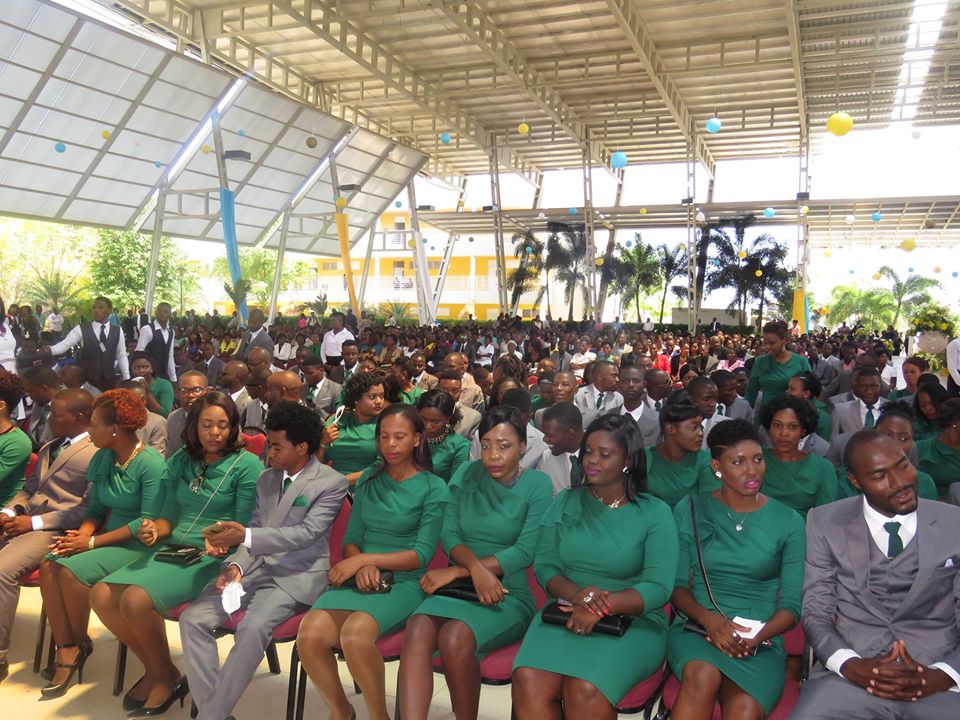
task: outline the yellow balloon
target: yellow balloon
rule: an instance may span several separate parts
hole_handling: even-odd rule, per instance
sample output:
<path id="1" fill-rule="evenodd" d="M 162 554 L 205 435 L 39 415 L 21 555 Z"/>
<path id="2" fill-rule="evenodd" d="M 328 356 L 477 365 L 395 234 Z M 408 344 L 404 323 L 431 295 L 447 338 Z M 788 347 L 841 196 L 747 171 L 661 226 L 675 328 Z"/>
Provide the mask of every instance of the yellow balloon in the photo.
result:
<path id="1" fill-rule="evenodd" d="M 916 240 L 908 238 L 901 242 L 900 246 L 903 250 L 907 252 L 911 252 L 916 249 L 917 245 Z"/>
<path id="2" fill-rule="evenodd" d="M 804 205 L 799 208 L 799 211 L 800 215 L 807 215 L 809 212 L 809 207 L 805 205 Z"/>
<path id="3" fill-rule="evenodd" d="M 747 253 L 745 251 L 741 250 L 738 254 L 738 256 L 740 259 L 744 259 L 747 257 Z"/>
<path id="4" fill-rule="evenodd" d="M 109 139 L 111 135 L 110 131 L 106 130 L 102 130 L 104 131 L 101 131 L 101 137 L 104 139 Z"/>
<path id="5" fill-rule="evenodd" d="M 829 250 L 824 250 L 824 256 L 826 257 L 830 257 L 832 256 L 832 252 L 828 249 Z"/>
<path id="6" fill-rule="evenodd" d="M 409 240 L 407 244 L 408 248 L 412 249 L 416 247 L 416 242 L 413 240 Z"/>
<path id="7" fill-rule="evenodd" d="M 517 130 L 520 135 L 527 135 L 530 130 L 530 126 L 526 122 L 522 122 L 518 125 Z"/>
<path id="8" fill-rule="evenodd" d="M 347 199 L 341 196 L 336 198 L 335 203 L 337 209 L 341 210 L 345 208 L 347 204 Z"/>
<path id="9" fill-rule="evenodd" d="M 754 273 L 756 277 L 760 277 L 763 275 L 763 271 L 758 269 Z"/>
<path id="10" fill-rule="evenodd" d="M 873 277 L 874 280 L 880 280 L 882 277 L 883 276 L 879 273 L 874 273 L 872 277 Z"/>
<path id="11" fill-rule="evenodd" d="M 639 210 L 639 214 L 642 216 L 647 214 L 648 212 L 647 208 L 643 207 L 642 206 Z"/>
<path id="12" fill-rule="evenodd" d="M 835 136 L 844 136 L 853 128 L 854 122 L 853 118 L 845 112 L 839 111 L 830 116 L 826 123 L 826 129 Z"/>
<path id="13" fill-rule="evenodd" d="M 678 246 L 680 251 L 682 252 L 686 250 L 686 248 L 685 244 L 681 244 Z"/>
<path id="14" fill-rule="evenodd" d="M 201 149 L 202 153 L 205 154 L 209 154 L 211 151 L 211 147 L 208 145 L 203 145 Z"/>
<path id="15" fill-rule="evenodd" d="M 939 273 L 941 272 L 941 268 L 940 266 L 936 266 L 933 268 L 933 272 L 935 273 Z"/>
<path id="16" fill-rule="evenodd" d="M 604 258 L 600 257 L 596 259 L 596 265 L 598 266 L 602 266 L 604 263 Z"/>

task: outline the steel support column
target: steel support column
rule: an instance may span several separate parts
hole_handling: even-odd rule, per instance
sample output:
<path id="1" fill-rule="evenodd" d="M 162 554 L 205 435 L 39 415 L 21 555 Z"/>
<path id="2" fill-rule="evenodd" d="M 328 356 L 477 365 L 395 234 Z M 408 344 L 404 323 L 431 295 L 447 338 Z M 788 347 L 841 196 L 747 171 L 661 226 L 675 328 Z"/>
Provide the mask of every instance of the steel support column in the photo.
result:
<path id="1" fill-rule="evenodd" d="M 810 185 L 809 167 L 810 155 L 810 147 L 809 136 L 805 133 L 801 133 L 800 138 L 797 213 L 797 247 L 796 270 L 796 289 L 800 290 L 805 298 L 807 289 L 807 279 L 809 260 L 808 214 L 800 212 L 800 207 L 809 202 L 801 197 L 809 197 Z M 804 321 L 804 328 L 809 322 L 809 316 Z"/>
<path id="2" fill-rule="evenodd" d="M 411 227 L 414 239 L 413 258 L 415 274 L 415 282 L 418 298 L 418 312 L 420 325 L 424 326 L 432 323 L 436 316 L 436 310 L 432 303 L 431 286 L 428 269 L 428 265 L 423 243 L 417 208 L 417 204 L 413 178 L 408 185 L 408 201 L 411 217 Z"/>
<path id="3" fill-rule="evenodd" d="M 692 144 L 688 145 L 686 166 L 687 174 L 686 184 L 687 190 L 687 245 L 688 304 L 689 312 L 688 329 L 692 332 L 696 329 L 698 308 L 697 282 L 697 235 L 695 202 L 696 186 L 696 160 Z"/>
<path id="4" fill-rule="evenodd" d="M 277 259 L 271 292 L 267 324 L 268 326 L 272 324 L 276 312 L 278 297 L 280 291 L 283 263 L 287 242 L 290 220 L 291 209 L 284 209 L 277 253 Z"/>
<path id="5" fill-rule="evenodd" d="M 601 322 L 605 305 L 608 285 L 606 278 L 601 275 L 598 297 L 598 309 L 597 314 L 598 318 Z M 608 232 L 608 240 L 604 255 L 604 262 L 609 262 L 613 255 L 616 245 L 616 237 L 617 231 L 614 225 Z M 615 196 L 614 207 L 620 208 L 622 200 L 625 170 L 620 169 L 616 171 L 618 183 Z M 639 321 L 639 308 L 637 308 L 638 314 Z M 621 308 L 624 306 L 621 301 Z"/>
<path id="6" fill-rule="evenodd" d="M 506 263 L 503 230 L 503 224 L 498 165 L 496 151 L 496 137 L 492 141 L 493 145 L 490 155 L 491 202 L 493 206 L 494 220 L 494 233 L 496 256 L 497 284 L 499 311 L 504 314 L 509 311 L 506 281 Z"/>
<path id="7" fill-rule="evenodd" d="M 596 250 L 594 234 L 594 220 L 592 174 L 592 156 L 589 142 L 584 142 L 582 165 L 584 196 L 584 234 L 586 245 L 586 256 L 585 271 L 588 296 L 588 306 L 585 310 L 586 315 L 592 315 L 598 306 L 597 289 L 597 279 Z"/>
<path id="8" fill-rule="evenodd" d="M 362 270 L 360 285 L 358 296 L 358 302 L 362 309 L 364 301 L 367 282 L 371 263 L 372 253 L 375 241 L 376 227 L 376 219 L 370 229 L 368 246 L 365 255 L 364 264 Z"/>
<path id="9" fill-rule="evenodd" d="M 460 233 L 453 231 L 449 233 L 444 255 L 433 292 L 433 301 L 434 307 L 439 307 L 440 300 L 444 287 L 455 245 L 460 238 Z M 463 177 L 460 182 L 456 207 L 456 212 L 462 212 L 464 207 L 467 177 Z"/>
<path id="10" fill-rule="evenodd" d="M 167 190 L 166 184 L 161 184 L 155 209 L 155 219 L 152 237 L 151 251 L 149 261 L 145 300 L 145 309 L 148 314 L 152 313 L 154 297 L 156 292 L 158 270 L 163 221 Z"/>

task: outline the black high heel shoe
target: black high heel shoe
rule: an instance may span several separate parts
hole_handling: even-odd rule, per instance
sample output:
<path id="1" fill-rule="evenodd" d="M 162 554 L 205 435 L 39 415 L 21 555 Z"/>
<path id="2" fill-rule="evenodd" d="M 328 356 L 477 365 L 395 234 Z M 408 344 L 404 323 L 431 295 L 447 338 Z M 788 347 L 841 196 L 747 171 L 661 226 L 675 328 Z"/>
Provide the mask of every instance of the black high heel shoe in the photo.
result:
<path id="1" fill-rule="evenodd" d="M 94 647 L 90 637 L 85 637 L 78 643 L 81 653 L 88 659 L 93 653 Z M 49 683 L 53 678 L 55 673 L 55 664 L 52 664 L 40 670 L 40 676 Z"/>
<path id="2" fill-rule="evenodd" d="M 148 707 L 144 706 L 128 715 L 128 717 L 134 718 L 141 717 L 150 717 L 162 715 L 172 706 L 174 702 L 179 701 L 181 708 L 184 704 L 184 699 L 189 692 L 188 682 L 186 676 L 183 676 L 180 681 L 165 701 L 159 706 Z"/>
<path id="3" fill-rule="evenodd" d="M 124 696 L 122 702 L 122 706 L 125 711 L 131 712 L 139 709 L 143 707 L 145 703 L 145 699 L 137 699 L 130 697 L 130 693 L 145 679 L 145 675 L 138 679 L 131 688 Z"/>
<path id="4" fill-rule="evenodd" d="M 82 683 L 83 672 L 83 668 L 88 656 L 84 652 L 84 648 L 80 647 L 76 658 L 73 663 L 68 664 L 66 663 L 56 662 L 54 667 L 62 669 L 69 669 L 70 671 L 66 680 L 58 684 L 50 683 L 41 689 L 41 700 L 58 698 L 64 695 L 73 681 L 75 675 L 77 676 L 78 684 Z M 59 645 L 56 650 L 74 647 L 79 647 L 75 644 Z"/>

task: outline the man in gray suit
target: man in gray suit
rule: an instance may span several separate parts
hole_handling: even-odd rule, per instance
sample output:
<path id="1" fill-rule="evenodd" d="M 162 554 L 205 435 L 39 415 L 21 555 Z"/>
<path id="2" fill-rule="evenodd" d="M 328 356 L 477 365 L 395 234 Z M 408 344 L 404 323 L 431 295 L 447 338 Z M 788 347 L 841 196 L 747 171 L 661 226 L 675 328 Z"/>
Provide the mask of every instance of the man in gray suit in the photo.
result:
<path id="1" fill-rule="evenodd" d="M 309 356 L 301 363 L 301 369 L 307 381 L 301 385 L 300 396 L 305 403 L 320 413 L 322 419 L 325 419 L 334 412 L 337 400 L 341 392 L 342 386 L 325 377 L 324 364 L 321 358 L 317 356 Z"/>
<path id="2" fill-rule="evenodd" d="M 606 361 L 598 361 L 594 363 L 590 378 L 592 383 L 579 389 L 574 398 L 574 403 L 582 413 L 584 429 L 598 416 L 604 414 L 620 414 L 620 408 L 623 404 L 625 398 L 617 391 L 619 376 L 619 370 L 614 363 Z"/>
<path id="3" fill-rule="evenodd" d="M 168 459 L 182 447 L 183 443 L 182 435 L 186 425 L 187 414 L 197 400 L 208 392 L 207 379 L 203 372 L 197 370 L 185 371 L 179 376 L 178 385 L 178 395 L 181 407 L 171 412 L 167 418 L 165 456 Z"/>
<path id="4" fill-rule="evenodd" d="M 206 374 L 208 387 L 216 387 L 225 363 L 217 356 L 212 342 L 208 341 L 203 341 L 200 346 L 200 350 L 202 359 L 197 368 Z"/>
<path id="5" fill-rule="evenodd" d="M 687 386 L 686 390 L 691 400 L 700 408 L 703 419 L 703 432 L 702 449 L 707 450 L 707 439 L 711 430 L 721 422 L 728 421 L 732 418 L 717 413 L 718 403 L 718 393 L 717 386 L 711 378 L 700 375 L 693 378 Z"/>
<path id="6" fill-rule="evenodd" d="M 731 419 L 742 419 L 752 424 L 755 419 L 754 410 L 746 400 L 737 394 L 737 378 L 734 373 L 724 370 L 716 370 L 711 376 L 718 389 L 718 404 L 716 410 L 718 414 Z"/>
<path id="7" fill-rule="evenodd" d="M 34 451 L 55 438 L 48 421 L 51 410 L 50 404 L 52 399 L 63 387 L 60 377 L 51 368 L 44 366 L 38 366 L 27 369 L 22 375 L 23 386 L 25 394 L 32 400 L 33 404 L 28 420 L 27 432 L 32 442 Z"/>
<path id="8" fill-rule="evenodd" d="M 853 389 L 854 399 L 848 402 L 835 405 L 831 418 L 832 426 L 831 437 L 836 437 L 842 434 L 856 432 L 862 429 L 874 427 L 884 401 L 881 395 L 881 380 L 879 371 L 873 367 L 864 367 L 856 370 L 854 374 Z"/>
<path id="9" fill-rule="evenodd" d="M 654 447 L 659 440 L 660 433 L 659 414 L 646 404 L 645 379 L 645 372 L 638 367 L 631 365 L 620 367 L 618 383 L 619 392 L 623 398 L 623 403 L 620 408 L 620 414 L 630 415 L 636 422 L 641 432 L 644 447 Z"/>
<path id="10" fill-rule="evenodd" d="M 815 674 L 804 686 L 792 720 L 865 720 L 888 719 L 921 720 L 960 717 L 960 629 L 956 609 L 960 601 L 960 508 L 917 498 L 917 473 L 895 440 L 871 429 L 857 432 L 847 444 L 845 462 L 850 480 L 864 494 L 810 510 L 807 519 L 807 549 L 802 617 L 804 632 L 825 669 Z"/>
<path id="11" fill-rule="evenodd" d="M 235 360 L 246 362 L 250 351 L 256 347 L 261 347 L 268 352 L 271 360 L 273 360 L 274 344 L 264 325 L 266 319 L 263 311 L 257 307 L 249 311 L 247 330 L 244 331 L 237 349 L 233 356 Z"/>
<path id="12" fill-rule="evenodd" d="M 323 425 L 317 413 L 298 403 L 282 402 L 272 407 L 266 422 L 271 466 L 258 479 L 256 504 L 249 528 L 234 522 L 219 523 L 204 532 L 208 553 L 224 556 L 229 548 L 237 548 L 224 562 L 219 579 L 207 586 L 180 618 L 179 623 L 190 688 L 198 708 L 197 720 L 226 720 L 261 662 L 275 626 L 308 608 L 327 587 L 330 529 L 344 502 L 347 489 L 346 477 L 315 460 Z M 222 593 L 232 582 L 239 582 L 245 592 L 239 603 L 246 614 L 236 629 L 233 647 L 221 668 L 215 632 L 229 617 L 223 606 Z"/>
<path id="13" fill-rule="evenodd" d="M 471 407 L 461 403 L 462 380 L 459 371 L 444 371 L 440 374 L 438 388 L 452 397 L 456 402 L 462 416 L 456 430 L 457 434 L 470 439 L 478 427 L 482 417 L 480 413 Z"/>
<path id="14" fill-rule="evenodd" d="M 52 400 L 48 423 L 55 438 L 40 449 L 36 465 L 22 488 L 0 512 L 0 533 L 3 537 L 0 547 L 0 682 L 8 675 L 7 655 L 20 590 L 18 580 L 22 574 L 36 567 L 47 554 L 54 536 L 78 527 L 85 514 L 88 495 L 87 467 L 96 450 L 87 434 L 94 398 L 84 390 L 68 389 L 59 392 Z"/>

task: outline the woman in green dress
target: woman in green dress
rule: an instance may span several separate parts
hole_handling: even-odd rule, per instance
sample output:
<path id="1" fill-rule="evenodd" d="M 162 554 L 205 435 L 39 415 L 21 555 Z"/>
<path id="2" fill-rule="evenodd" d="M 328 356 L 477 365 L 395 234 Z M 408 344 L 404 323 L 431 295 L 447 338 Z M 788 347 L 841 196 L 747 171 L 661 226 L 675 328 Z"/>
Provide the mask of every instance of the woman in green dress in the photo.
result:
<path id="1" fill-rule="evenodd" d="M 596 418 L 585 432 L 580 452 L 583 481 L 559 494 L 544 516 L 534 564 L 536 576 L 549 595 L 570 607 L 567 625 L 551 625 L 536 616 L 527 631 L 514 664 L 512 696 L 517 719 L 585 718 L 611 720 L 617 716 L 616 705 L 634 686 L 662 666 L 666 647 L 667 621 L 663 608 L 673 589 L 678 559 L 677 529 L 668 505 L 644 491 L 647 474 L 641 433 L 630 417 L 609 415 Z M 595 632 L 595 625 L 607 614 L 629 614 L 633 619 L 622 638 Z"/>
<path id="2" fill-rule="evenodd" d="M 387 404 L 385 399 L 386 379 L 381 372 L 357 372 L 348 379 L 344 387 L 343 409 L 339 409 L 327 422 L 321 441 L 321 449 L 317 457 L 345 476 L 351 485 L 356 483 L 366 469 L 378 462 L 376 436 L 377 418 Z"/>
<path id="3" fill-rule="evenodd" d="M 918 442 L 938 436 L 941 430 L 937 419 L 939 408 L 949 397 L 947 390 L 940 383 L 938 379 L 934 378 L 926 383 L 921 376 L 916 394 L 914 395 L 915 429 L 915 440 Z"/>
<path id="4" fill-rule="evenodd" d="M 918 357 L 909 357 L 903 361 L 901 368 L 901 374 L 905 382 L 905 387 L 896 389 L 890 392 L 887 398 L 888 402 L 906 398 L 911 399 L 916 394 L 918 387 L 918 382 L 922 374 L 926 372 L 928 367 L 928 363 L 924 358 Z"/>
<path id="5" fill-rule="evenodd" d="M 417 374 L 412 364 L 409 360 L 393 364 L 391 371 L 397 384 L 401 403 L 416 406 L 419 399 L 424 393 L 424 389 L 420 388 L 413 384 L 412 379 Z"/>
<path id="6" fill-rule="evenodd" d="M 130 357 L 130 371 L 132 379 L 141 378 L 148 390 L 147 405 L 147 410 L 165 417 L 169 415 L 173 407 L 175 393 L 171 382 L 163 378 L 156 377 L 156 371 L 153 358 L 143 351 L 132 353 Z"/>
<path id="7" fill-rule="evenodd" d="M 764 483 L 765 494 L 796 510 L 805 517 L 810 508 L 832 502 L 837 499 L 836 471 L 831 463 L 818 455 L 801 451 L 800 446 L 805 437 L 816 432 L 818 421 L 817 412 L 809 402 L 789 395 L 782 395 L 769 403 L 765 403 L 760 413 L 760 423 L 770 435 L 772 446 L 763 450 L 766 467 Z"/>
<path id="8" fill-rule="evenodd" d="M 926 472 L 934 479 L 940 498 L 946 498 L 951 484 L 960 482 L 960 398 L 947 399 L 939 408 L 937 418 L 941 431 L 939 435 L 917 442 L 920 470 Z"/>
<path id="9" fill-rule="evenodd" d="M 478 428 L 481 445 L 481 459 L 462 465 L 449 485 L 450 497 L 444 514 L 441 541 L 451 563 L 447 568 L 427 571 L 419 585 L 428 596 L 407 623 L 398 681 L 401 715 L 407 720 L 426 720 L 433 691 L 432 659 L 438 650 L 452 701 L 458 720 L 476 720 L 481 686 L 479 659 L 487 652 L 520 640 L 533 615 L 535 602 L 527 584 L 526 571 L 533 560 L 540 523 L 552 497 L 552 482 L 544 472 L 523 469 L 519 462 L 526 446 L 526 426 L 518 409 L 503 404 L 485 415 Z M 457 579 L 469 579 L 478 596 L 477 602 L 434 594 Z"/>
<path id="10" fill-rule="evenodd" d="M 377 420 L 377 444 L 384 463 L 366 470 L 356 485 L 354 503 L 344 538 L 343 559 L 329 570 L 330 588 L 318 599 L 301 624 L 296 645 L 304 668 L 327 704 L 332 720 L 348 720 L 357 717 L 343 690 L 333 649 L 340 645 L 348 667 L 366 702 L 369 719 L 388 720 L 385 693 L 384 663 L 375 645 L 379 638 L 401 629 L 425 596 L 419 584 L 424 570 L 436 553 L 447 492 L 443 480 L 431 473 L 430 456 L 423 422 L 416 410 L 405 404 L 394 404 L 382 412 Z M 390 592 L 379 592 L 381 574 L 389 570 L 394 576 Z"/>
<path id="11" fill-rule="evenodd" d="M 19 428 L 11 417 L 22 399 L 23 395 L 22 383 L 17 375 L 0 368 L 0 508 L 19 492 L 25 482 L 25 471 L 31 457 L 32 445 L 30 437 Z"/>
<path id="12" fill-rule="evenodd" d="M 434 473 L 448 483 L 462 464 L 469 461 L 471 441 L 456 432 L 462 416 L 453 398 L 442 390 L 434 389 L 422 394 L 417 403 L 417 409 L 424 423 Z"/>
<path id="13" fill-rule="evenodd" d="M 186 444 L 167 461 L 165 480 L 165 499 L 158 520 L 143 519 L 139 537 L 161 551 L 183 546 L 205 549 L 201 530 L 220 521 L 236 521 L 245 526 L 250 519 L 255 501 L 257 480 L 264 468 L 256 456 L 242 449 L 237 407 L 228 395 L 214 391 L 198 399 L 189 412 L 184 433 Z M 218 577 L 222 553 L 211 548 L 199 561 L 187 566 L 160 561 L 154 551 L 107 575 L 91 589 L 91 605 L 105 626 L 134 652 L 144 665 L 145 675 L 126 696 L 125 704 L 138 707 L 133 716 L 160 715 L 188 693 L 186 681 L 172 660 L 166 638 L 162 612 L 197 597 L 203 588 Z"/>
<path id="14" fill-rule="evenodd" d="M 819 400 L 819 396 L 822 392 L 822 382 L 811 372 L 803 372 L 791 378 L 788 385 L 787 394 L 805 401 L 812 405 L 817 413 L 818 420 L 815 432 L 822 439 L 829 442 L 832 432 L 831 418 L 826 409 L 826 404 Z"/>
<path id="15" fill-rule="evenodd" d="M 89 432 L 91 441 L 99 449 L 90 462 L 87 473 L 90 484 L 90 499 L 84 519 L 78 529 L 70 529 L 54 539 L 50 556 L 41 563 L 40 585 L 44 604 L 57 650 L 55 673 L 50 683 L 40 691 L 44 698 L 60 697 L 66 692 L 75 674 L 82 676 L 83 666 L 92 649 L 87 633 L 90 605 L 90 588 L 105 576 L 147 553 L 153 542 L 152 536 L 141 534 L 142 520 L 158 518 L 164 500 L 163 483 L 165 464 L 161 454 L 138 440 L 135 432 L 147 422 L 147 410 L 143 400 L 131 390 L 115 389 L 99 395 L 94 402 Z M 63 451 L 62 442 L 54 452 Z"/>
<path id="16" fill-rule="evenodd" d="M 876 422 L 875 429 L 896 441 L 905 455 L 917 466 L 919 461 L 914 440 L 914 415 L 910 405 L 905 400 L 884 403 L 881 408 L 881 413 Z M 918 482 L 917 495 L 921 498 L 938 501 L 939 495 L 936 484 L 928 473 L 918 469 L 917 474 Z M 846 465 L 842 463 L 837 469 L 838 493 L 840 497 L 851 497 L 862 494 L 861 489 L 850 482 Z"/>
<path id="17" fill-rule="evenodd" d="M 659 416 L 661 442 L 654 447 L 645 449 L 647 474 L 646 491 L 662 500 L 672 507 L 690 493 L 697 493 L 716 488 L 718 483 L 710 466 L 710 457 L 707 451 L 701 449 L 703 440 L 703 419 L 701 410 L 690 398 L 685 391 L 677 391 L 668 397 L 662 406 Z"/>
<path id="18" fill-rule="evenodd" d="M 782 321 L 771 321 L 763 326 L 762 344 L 765 354 L 756 357 L 750 372 L 747 388 L 746 400 L 758 411 L 757 402 L 758 395 L 762 393 L 761 404 L 766 404 L 786 393 L 790 379 L 799 373 L 812 371 L 806 358 L 786 349 L 786 343 L 789 334 L 787 324 Z"/>
<path id="19" fill-rule="evenodd" d="M 681 720 L 709 720 L 719 699 L 722 717 L 759 718 L 769 715 L 780 699 L 784 687 L 786 659 L 781 636 L 799 622 L 805 553 L 804 523 L 796 512 L 762 492 L 765 464 L 757 433 L 750 423 L 737 419 L 714 426 L 708 437 L 713 466 L 722 479 L 721 489 L 693 497 L 694 513 L 688 500 L 674 510 L 680 538 L 680 556 L 672 602 L 679 615 L 668 632 L 667 661 L 682 685 L 670 716 Z M 697 552 L 694 521 L 698 531 L 703 562 L 718 611 L 709 598 Z M 684 617 L 698 625 L 702 632 L 685 629 Z M 761 627 L 755 635 L 750 630 Z"/>

